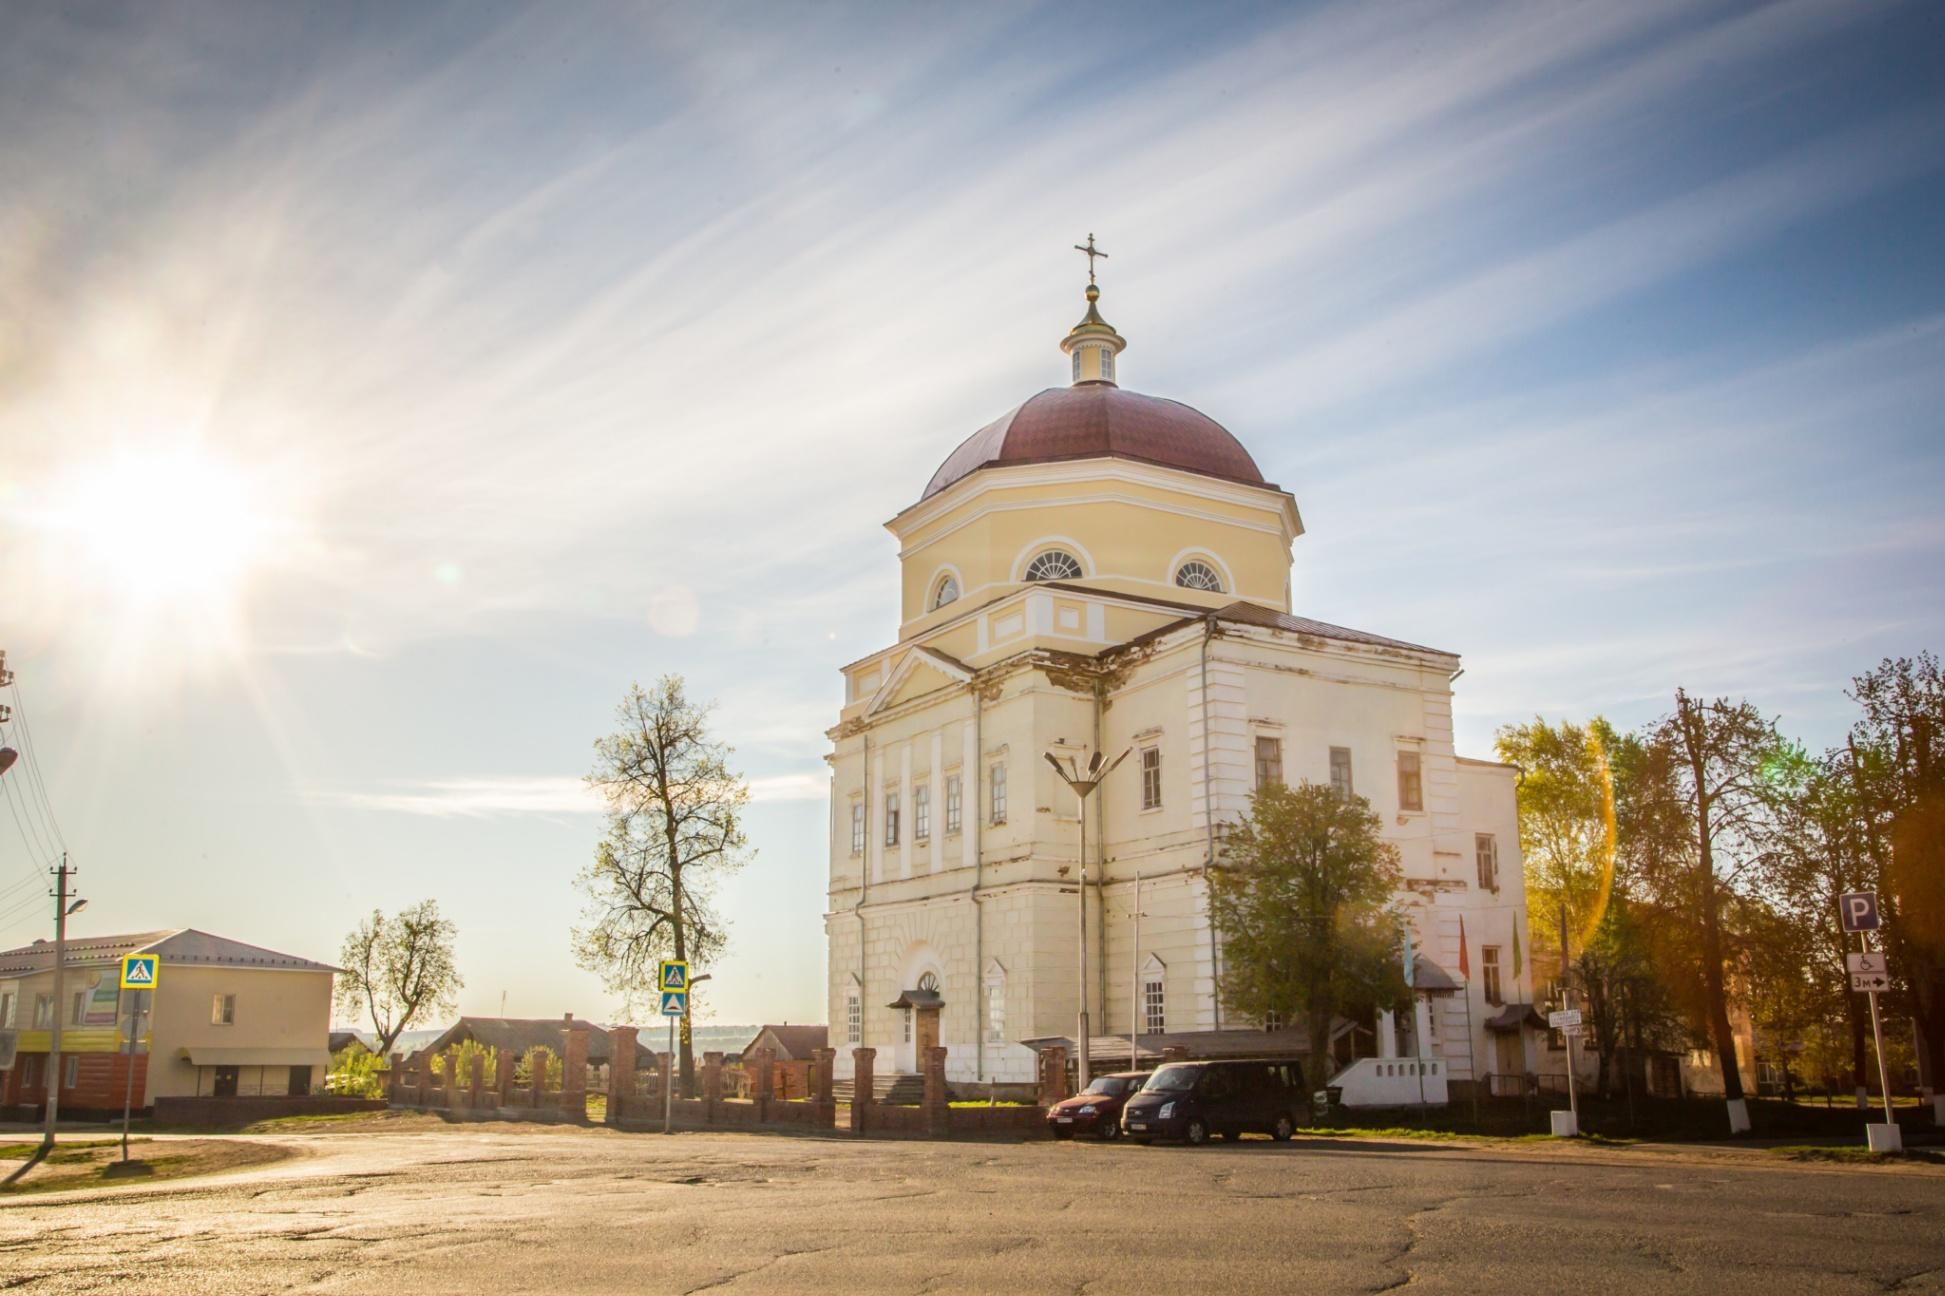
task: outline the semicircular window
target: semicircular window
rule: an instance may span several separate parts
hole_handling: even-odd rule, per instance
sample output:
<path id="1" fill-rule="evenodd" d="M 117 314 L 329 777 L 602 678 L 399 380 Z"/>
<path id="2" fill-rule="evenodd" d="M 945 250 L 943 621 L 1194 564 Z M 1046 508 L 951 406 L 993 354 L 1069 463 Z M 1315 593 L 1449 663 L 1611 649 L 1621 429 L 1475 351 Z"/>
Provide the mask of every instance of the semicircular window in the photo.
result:
<path id="1" fill-rule="evenodd" d="M 940 990 L 940 983 L 936 974 L 929 971 L 921 975 L 917 987 L 919 991 L 937 994 Z"/>
<path id="2" fill-rule="evenodd" d="M 1198 560 L 1192 560 L 1183 564 L 1175 573 L 1175 585 L 1185 588 L 1219 593 L 1223 591 L 1221 579 L 1217 572 L 1208 564 Z"/>
<path id="3" fill-rule="evenodd" d="M 1026 569 L 1025 576 L 1026 581 L 1049 581 L 1079 579 L 1083 573 L 1079 562 L 1065 551 L 1049 550 L 1035 557 Z"/>
<path id="4" fill-rule="evenodd" d="M 937 587 L 931 603 L 931 610 L 937 610 L 958 599 L 960 595 L 958 581 L 949 574 L 942 578 Z"/>

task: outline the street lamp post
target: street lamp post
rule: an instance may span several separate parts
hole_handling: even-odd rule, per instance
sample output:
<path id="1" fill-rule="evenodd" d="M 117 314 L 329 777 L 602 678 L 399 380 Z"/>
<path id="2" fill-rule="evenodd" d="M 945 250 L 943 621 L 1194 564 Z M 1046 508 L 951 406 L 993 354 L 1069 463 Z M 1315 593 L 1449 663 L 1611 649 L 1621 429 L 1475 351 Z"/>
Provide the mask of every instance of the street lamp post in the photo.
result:
<path id="1" fill-rule="evenodd" d="M 1085 823 L 1087 798 L 1126 757 L 1131 749 L 1125 750 L 1111 762 L 1106 762 L 1102 753 L 1097 751 L 1090 757 L 1084 775 L 1071 761 L 1066 765 L 1050 750 L 1043 753 L 1044 759 L 1075 793 L 1078 807 L 1079 833 L 1077 929 L 1078 937 L 1078 992 L 1077 1082 L 1083 1091 L 1091 1081 L 1090 1062 L 1089 1016 L 1087 1006 L 1086 873 L 1086 840 Z"/>

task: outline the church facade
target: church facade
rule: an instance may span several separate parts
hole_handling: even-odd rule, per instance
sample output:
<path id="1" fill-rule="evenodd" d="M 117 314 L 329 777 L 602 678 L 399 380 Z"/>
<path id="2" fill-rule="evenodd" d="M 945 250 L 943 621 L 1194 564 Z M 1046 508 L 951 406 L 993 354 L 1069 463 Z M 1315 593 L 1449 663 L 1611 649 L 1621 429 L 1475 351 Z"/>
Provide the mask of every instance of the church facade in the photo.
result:
<path id="1" fill-rule="evenodd" d="M 1329 1045 L 1346 1055 L 1442 1059 L 1441 1075 L 1460 1080 L 1531 1073 L 1540 1043 L 1533 1029 L 1512 767 L 1457 756 L 1451 724 L 1455 653 L 1295 616 L 1291 600 L 1291 547 L 1304 531 L 1294 496 L 1264 479 L 1241 442 L 1190 406 L 1121 389 L 1115 375 L 1126 342 L 1101 317 L 1091 274 L 1086 315 L 1063 339 L 1073 385 L 1041 392 L 961 443 L 889 528 L 899 543 L 902 613 L 898 641 L 844 668 L 844 705 L 830 736 L 829 1018 L 841 1076 L 856 1044 L 878 1049 L 878 1073 L 915 1071 L 923 1047 L 945 1044 L 953 1083 L 1025 1083 L 1035 1074 L 1032 1041 L 1074 1036 L 1084 992 L 1098 1069 L 1163 1039 L 1198 1052 L 1275 1052 L 1309 1047 L 1300 1034 L 1234 1019 L 1217 995 L 1222 941 L 1210 922 L 1205 881 L 1223 823 L 1245 815 L 1251 790 L 1263 780 L 1326 782 L 1368 799 L 1400 853 L 1420 993 L 1413 1018 L 1347 1032 Z M 1087 802 L 1085 885 L 1076 799 L 1042 753 L 1076 759 L 1130 753 Z"/>

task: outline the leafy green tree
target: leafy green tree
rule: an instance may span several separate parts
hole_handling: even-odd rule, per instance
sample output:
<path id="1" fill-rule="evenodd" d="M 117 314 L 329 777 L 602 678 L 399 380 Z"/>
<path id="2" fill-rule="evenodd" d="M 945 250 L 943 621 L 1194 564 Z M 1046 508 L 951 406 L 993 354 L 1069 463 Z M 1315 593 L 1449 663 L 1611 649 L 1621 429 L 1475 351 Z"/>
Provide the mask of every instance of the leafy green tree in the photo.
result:
<path id="1" fill-rule="evenodd" d="M 573 932 L 577 962 L 594 973 L 632 1009 L 642 1008 L 653 994 L 655 964 L 668 957 L 706 967 L 724 947 L 727 929 L 712 900 L 715 881 L 744 865 L 751 856 L 741 818 L 749 797 L 747 785 L 728 765 L 734 750 L 710 737 L 708 707 L 690 701 L 680 676 L 668 675 L 650 691 L 633 684 L 617 710 L 618 730 L 596 742 L 596 762 L 587 780 L 609 808 L 605 835 L 577 881 L 586 901 L 585 924 Z M 689 1019 L 685 1016 L 680 1034 L 679 1065 L 683 1096 L 694 1096 L 695 1071 Z"/>
<path id="2" fill-rule="evenodd" d="M 1249 815 L 1225 833 L 1220 864 L 1210 875 L 1211 907 L 1224 940 L 1220 991 L 1226 1008 L 1247 1018 L 1307 1019 L 1309 1035 L 1308 1081 L 1314 1092 L 1328 1080 L 1330 1029 L 1335 1018 L 1363 1018 L 1378 1009 L 1408 1009 L 1410 1001 L 1400 958 L 1400 917 L 1390 908 L 1402 875 L 1396 850 L 1380 836 L 1381 822 L 1363 798 L 1343 799 L 1330 786 L 1305 783 L 1292 787 L 1268 783 L 1253 795 Z"/>
<path id="3" fill-rule="evenodd" d="M 362 1098 L 377 1098 L 383 1095 L 381 1077 L 385 1069 L 385 1060 L 379 1055 L 371 1052 L 354 1041 L 334 1055 L 326 1083 L 327 1090 L 338 1095 Z"/>
<path id="4" fill-rule="evenodd" d="M 1501 727 L 1494 740 L 1500 759 L 1519 767 L 1518 811 L 1528 910 L 1536 965 L 1559 967 L 1558 933 L 1562 917 L 1576 946 L 1585 946 L 1592 938 L 1613 891 L 1616 842 L 1613 788 L 1607 753 L 1617 740 L 1607 721 L 1597 718 L 1585 726 L 1566 721 L 1553 724 L 1538 716 L 1532 722 Z"/>
<path id="5" fill-rule="evenodd" d="M 343 971 L 337 982 L 336 995 L 340 1008 L 355 1015 L 368 1016 L 378 1041 L 377 1055 L 388 1058 L 400 1034 L 435 1012 L 451 1012 L 463 983 L 455 958 L 456 924 L 440 916 L 436 900 L 428 899 L 389 918 L 377 909 L 346 938 L 339 955 Z"/>

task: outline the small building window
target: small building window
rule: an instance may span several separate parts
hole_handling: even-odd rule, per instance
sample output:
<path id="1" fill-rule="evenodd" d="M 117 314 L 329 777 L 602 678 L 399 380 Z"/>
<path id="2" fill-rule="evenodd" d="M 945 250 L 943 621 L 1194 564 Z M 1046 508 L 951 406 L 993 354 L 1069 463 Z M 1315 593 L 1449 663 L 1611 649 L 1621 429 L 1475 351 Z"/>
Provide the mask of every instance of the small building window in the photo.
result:
<path id="1" fill-rule="evenodd" d="M 946 785 L 945 830 L 947 834 L 955 834 L 961 830 L 962 820 L 962 784 L 960 774 L 947 775 Z"/>
<path id="2" fill-rule="evenodd" d="M 851 803 L 851 839 L 850 854 L 855 857 L 862 854 L 865 846 L 867 823 L 866 809 L 861 799 Z"/>
<path id="3" fill-rule="evenodd" d="M 1220 576 L 1210 565 L 1198 560 L 1192 560 L 1183 564 L 1175 573 L 1175 584 L 1180 587 L 1197 590 L 1221 593 L 1223 589 Z"/>
<path id="4" fill-rule="evenodd" d="M 1265 1013 L 1263 1027 L 1266 1032 L 1273 1032 L 1282 1030 L 1284 1024 L 1282 1014 L 1273 1008 Z"/>
<path id="5" fill-rule="evenodd" d="M 1481 964 L 1483 991 L 1486 1003 L 1493 1006 L 1501 1006 L 1504 1002 L 1501 980 L 1500 948 L 1496 946 L 1481 946 Z"/>
<path id="6" fill-rule="evenodd" d="M 74 992 L 71 998 L 71 1011 L 69 1024 L 77 1026 L 84 1024 L 89 991 L 79 990 Z"/>
<path id="7" fill-rule="evenodd" d="M 1114 374 L 1114 354 L 1109 348 L 1102 347 L 1098 349 L 1099 365 L 1099 377 L 1105 381 L 1112 381 Z"/>
<path id="8" fill-rule="evenodd" d="M 884 843 L 888 846 L 896 846 L 899 842 L 899 820 L 900 812 L 899 793 L 889 792 L 885 794 Z"/>
<path id="9" fill-rule="evenodd" d="M 929 785 L 921 785 L 914 789 L 914 839 L 923 842 L 930 839 L 930 804 Z"/>
<path id="10" fill-rule="evenodd" d="M 33 1018 L 33 1029 L 51 1029 L 53 1022 L 53 997 L 48 994 L 36 994 Z"/>
<path id="11" fill-rule="evenodd" d="M 0 1029 L 12 1029 L 16 1026 L 15 1019 L 16 996 L 13 992 L 0 993 Z"/>
<path id="12" fill-rule="evenodd" d="M 1161 753 L 1158 745 L 1142 748 L 1141 757 L 1142 810 L 1158 809 L 1162 804 Z"/>
<path id="13" fill-rule="evenodd" d="M 1490 833 L 1475 834 L 1475 847 L 1478 877 L 1478 883 L 1481 889 L 1497 893 L 1499 889 L 1498 861 L 1495 836 Z"/>
<path id="14" fill-rule="evenodd" d="M 1033 582 L 1079 579 L 1083 574 L 1081 566 L 1077 560 L 1068 553 L 1058 550 L 1050 550 L 1035 557 L 1026 569 L 1025 580 Z"/>
<path id="15" fill-rule="evenodd" d="M 1006 975 L 1003 967 L 996 962 L 988 968 L 985 979 L 987 1005 L 986 1024 L 988 1042 L 997 1044 L 1006 1042 L 1005 1023 L 1005 985 Z"/>
<path id="16" fill-rule="evenodd" d="M 1333 747 L 1329 749 L 1330 779 L 1332 789 L 1339 799 L 1348 802 L 1354 797 L 1351 751 L 1345 747 Z"/>
<path id="17" fill-rule="evenodd" d="M 902 1042 L 908 1044 L 913 1043 L 914 1027 L 913 1021 L 914 1015 L 914 1009 L 907 1008 L 902 1011 Z"/>
<path id="18" fill-rule="evenodd" d="M 1002 763 L 992 765 L 990 772 L 990 822 L 996 826 L 1007 822 L 1007 783 L 1006 766 Z"/>
<path id="19" fill-rule="evenodd" d="M 1423 793 L 1420 754 L 1415 751 L 1401 751 L 1398 755 L 1398 794 L 1400 811 L 1418 812 L 1423 810 Z"/>
<path id="20" fill-rule="evenodd" d="M 1082 352 L 1077 348 L 1071 353 L 1072 369 L 1072 380 L 1075 384 L 1082 380 Z"/>
<path id="21" fill-rule="evenodd" d="M 232 994 L 219 994 L 213 995 L 211 1024 L 228 1026 L 235 1024 L 236 1008 L 236 996 Z"/>
<path id="22" fill-rule="evenodd" d="M 70 1052 L 64 1059 L 63 1075 L 61 1085 L 63 1089 L 72 1090 L 78 1087 L 79 1073 L 78 1065 L 79 1055 Z"/>
<path id="23" fill-rule="evenodd" d="M 935 590 L 930 606 L 932 610 L 937 610 L 957 600 L 960 596 L 959 584 L 953 575 L 947 574 L 941 578 Z"/>
<path id="24" fill-rule="evenodd" d="M 854 1046 L 860 1045 L 862 1041 L 862 1011 L 860 994 L 854 990 L 846 996 L 846 1019 L 847 1041 Z"/>
<path id="25" fill-rule="evenodd" d="M 1259 735 L 1255 740 L 1255 787 L 1260 788 L 1283 782 L 1283 770 L 1280 738 Z"/>

